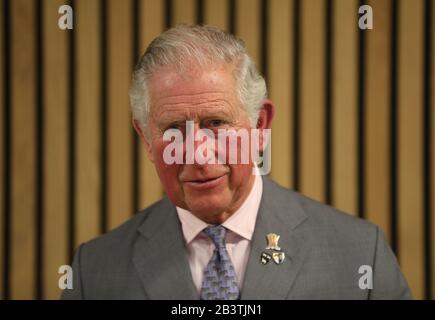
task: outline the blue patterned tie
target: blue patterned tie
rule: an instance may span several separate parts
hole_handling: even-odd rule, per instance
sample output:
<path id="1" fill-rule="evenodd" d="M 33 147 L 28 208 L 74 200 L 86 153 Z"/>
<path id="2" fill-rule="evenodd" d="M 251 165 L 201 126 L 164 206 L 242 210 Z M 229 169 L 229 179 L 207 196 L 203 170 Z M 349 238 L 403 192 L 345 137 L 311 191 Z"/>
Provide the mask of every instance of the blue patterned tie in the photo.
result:
<path id="1" fill-rule="evenodd" d="M 215 245 L 215 249 L 213 255 L 208 264 L 204 272 L 201 292 L 200 297 L 201 300 L 237 300 L 239 297 L 239 290 L 237 284 L 235 271 L 230 258 L 226 249 L 225 238 L 226 229 L 220 225 L 210 226 L 203 231 L 208 235 Z"/>

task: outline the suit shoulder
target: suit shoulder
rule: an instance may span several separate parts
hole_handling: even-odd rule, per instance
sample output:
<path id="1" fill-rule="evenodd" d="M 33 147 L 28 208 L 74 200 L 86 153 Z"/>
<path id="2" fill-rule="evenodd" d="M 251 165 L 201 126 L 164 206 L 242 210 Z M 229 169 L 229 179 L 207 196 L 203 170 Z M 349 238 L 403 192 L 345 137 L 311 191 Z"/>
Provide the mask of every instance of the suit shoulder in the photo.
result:
<path id="1" fill-rule="evenodd" d="M 85 243 L 86 249 L 91 251 L 96 250 L 106 252 L 109 250 L 113 251 L 114 247 L 123 247 L 131 245 L 137 236 L 137 229 L 154 213 L 162 208 L 168 200 L 164 198 L 137 213 L 131 218 L 114 229 L 91 240 Z"/>
<path id="2" fill-rule="evenodd" d="M 289 192 L 293 194 L 297 197 L 307 213 L 311 219 L 315 221 L 320 224 L 328 223 L 329 225 L 333 225 L 337 227 L 348 227 L 354 229 L 368 230 L 372 230 L 377 226 L 359 217 L 354 216 L 348 213 L 326 204 L 320 202 L 295 191 L 289 189 Z"/>
<path id="3" fill-rule="evenodd" d="M 308 224 L 312 230 L 321 234 L 347 241 L 354 239 L 358 240 L 365 239 L 369 239 L 376 240 L 376 236 L 378 227 L 364 219 L 357 217 L 326 204 L 320 202 L 304 195 L 296 191 L 287 189 L 270 180 L 268 186 L 273 188 L 273 194 L 277 201 L 294 201 L 299 203 L 307 217 Z"/>

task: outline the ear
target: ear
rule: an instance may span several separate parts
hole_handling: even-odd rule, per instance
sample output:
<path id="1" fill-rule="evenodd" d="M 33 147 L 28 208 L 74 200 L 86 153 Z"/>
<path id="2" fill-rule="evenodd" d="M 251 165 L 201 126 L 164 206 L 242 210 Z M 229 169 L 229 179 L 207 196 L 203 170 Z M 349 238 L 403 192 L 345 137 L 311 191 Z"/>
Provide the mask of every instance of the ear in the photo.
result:
<path id="1" fill-rule="evenodd" d="M 272 101 L 268 99 L 267 99 L 265 100 L 264 100 L 262 108 L 260 109 L 259 116 L 257 122 L 256 128 L 260 130 L 259 140 L 260 146 L 260 151 L 262 152 L 264 151 L 264 147 L 267 145 L 268 141 L 263 141 L 269 137 L 265 133 L 264 135 L 262 130 L 266 129 L 270 129 L 272 124 L 272 120 L 274 115 L 274 106 Z"/>
<path id="2" fill-rule="evenodd" d="M 132 123 L 135 130 L 138 134 L 143 144 L 144 144 L 147 155 L 150 161 L 154 163 L 154 159 L 152 151 L 152 147 L 150 142 L 146 136 L 146 135 L 143 128 L 139 122 L 133 118 L 132 119 Z"/>

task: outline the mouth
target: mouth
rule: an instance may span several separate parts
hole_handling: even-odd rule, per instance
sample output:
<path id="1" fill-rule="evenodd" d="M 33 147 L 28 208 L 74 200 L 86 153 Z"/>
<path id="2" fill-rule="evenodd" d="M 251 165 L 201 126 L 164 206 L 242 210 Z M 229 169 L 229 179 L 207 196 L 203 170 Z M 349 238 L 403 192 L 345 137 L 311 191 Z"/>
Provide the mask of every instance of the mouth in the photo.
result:
<path id="1" fill-rule="evenodd" d="M 216 187 L 217 186 L 223 181 L 226 175 L 225 173 L 224 175 L 216 177 L 200 179 L 201 180 L 193 180 L 185 181 L 184 183 L 185 185 L 194 189 L 202 190 Z"/>

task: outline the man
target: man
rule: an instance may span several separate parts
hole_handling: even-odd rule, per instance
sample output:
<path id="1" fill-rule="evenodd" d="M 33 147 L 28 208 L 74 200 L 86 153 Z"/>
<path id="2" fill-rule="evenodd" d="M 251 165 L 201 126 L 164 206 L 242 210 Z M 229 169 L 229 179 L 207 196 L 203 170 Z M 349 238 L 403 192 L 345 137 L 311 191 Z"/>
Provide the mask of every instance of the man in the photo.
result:
<path id="1" fill-rule="evenodd" d="M 262 174 L 254 159 L 242 162 L 244 142 L 240 138 L 232 148 L 226 140 L 218 140 L 215 134 L 222 132 L 266 132 L 271 126 L 274 110 L 272 102 L 266 98 L 266 85 L 249 56 L 242 41 L 213 27 L 179 26 L 163 33 L 152 42 L 136 67 L 130 93 L 134 127 L 141 138 L 168 196 L 142 211 L 129 221 L 109 233 L 82 245 L 76 251 L 73 264 L 73 289 L 64 291 L 63 298 L 68 299 L 398 299 L 412 297 L 394 256 L 378 227 L 281 187 Z M 268 136 L 260 133 L 258 141 L 259 155 L 265 152 Z M 181 151 L 181 161 L 174 161 L 174 155 Z M 236 151 L 235 161 L 230 161 L 230 153 Z M 194 140 L 188 142 L 190 134 L 195 134 Z M 200 139 L 196 134 L 205 133 Z M 202 155 L 206 161 L 200 161 Z"/>

